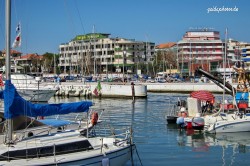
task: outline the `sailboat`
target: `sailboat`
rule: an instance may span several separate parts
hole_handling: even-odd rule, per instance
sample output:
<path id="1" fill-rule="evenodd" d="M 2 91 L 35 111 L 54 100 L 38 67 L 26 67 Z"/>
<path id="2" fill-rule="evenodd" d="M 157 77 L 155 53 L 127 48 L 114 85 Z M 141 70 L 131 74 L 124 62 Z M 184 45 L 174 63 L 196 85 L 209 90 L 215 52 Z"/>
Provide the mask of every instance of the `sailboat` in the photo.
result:
<path id="1" fill-rule="evenodd" d="M 4 117 L 6 121 L 7 130 L 4 141 L 0 146 L 0 165 L 80 165 L 124 165 L 131 157 L 135 146 L 132 141 L 130 132 L 126 132 L 123 138 L 118 138 L 114 135 L 111 137 L 90 137 L 88 133 L 88 127 L 86 136 L 81 130 L 71 130 L 39 136 L 34 136 L 17 139 L 13 136 L 13 132 L 12 119 L 16 117 L 24 115 L 29 117 L 46 116 L 62 114 L 68 114 L 74 112 L 88 112 L 93 103 L 90 101 L 86 101 L 71 103 L 47 104 L 34 104 L 23 99 L 17 92 L 15 87 L 11 82 L 10 71 L 9 67 L 10 63 L 10 13 L 11 0 L 6 0 L 6 68 L 7 66 L 4 94 Z"/>

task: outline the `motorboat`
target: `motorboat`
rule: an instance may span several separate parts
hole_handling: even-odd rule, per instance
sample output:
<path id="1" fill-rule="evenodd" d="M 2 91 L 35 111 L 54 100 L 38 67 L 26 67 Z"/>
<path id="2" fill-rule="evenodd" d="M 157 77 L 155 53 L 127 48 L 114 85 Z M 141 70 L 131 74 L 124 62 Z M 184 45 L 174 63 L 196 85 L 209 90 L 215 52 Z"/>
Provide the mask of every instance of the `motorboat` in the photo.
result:
<path id="1" fill-rule="evenodd" d="M 202 108 L 202 101 L 199 99 L 191 97 L 188 97 L 186 101 L 184 100 L 180 100 L 174 108 L 166 114 L 166 119 L 168 123 L 173 123 L 177 124 L 180 128 L 190 129 L 199 130 L 203 130 L 205 125 L 204 119 L 203 114 L 204 116 L 204 108 Z"/>
<path id="2" fill-rule="evenodd" d="M 206 125 L 205 132 L 212 133 L 225 133 L 244 132 L 249 132 L 250 130 L 250 113 L 244 113 L 236 111 L 235 111 L 231 113 L 225 113 L 221 112 L 216 116 L 206 116 L 205 119 Z"/>

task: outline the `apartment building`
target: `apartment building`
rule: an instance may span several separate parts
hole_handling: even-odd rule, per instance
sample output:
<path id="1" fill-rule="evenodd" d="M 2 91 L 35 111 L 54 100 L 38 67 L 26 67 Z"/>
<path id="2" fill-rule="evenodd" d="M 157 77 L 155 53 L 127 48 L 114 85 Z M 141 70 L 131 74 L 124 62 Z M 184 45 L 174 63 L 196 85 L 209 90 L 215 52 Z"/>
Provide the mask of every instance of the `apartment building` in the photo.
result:
<path id="1" fill-rule="evenodd" d="M 249 71 L 250 69 L 250 43 L 242 43 L 240 44 L 241 52 L 241 57 L 244 62 L 245 62 L 246 66 L 245 66 Z"/>
<path id="2" fill-rule="evenodd" d="M 212 30 L 207 28 L 202 28 L 204 29 L 196 29 L 188 31 L 184 34 L 183 38 L 177 44 L 178 53 L 177 54 L 177 61 L 179 68 L 180 72 L 184 77 L 187 76 L 194 76 L 196 68 L 201 67 L 205 70 L 211 73 L 215 73 L 216 71 L 217 66 L 221 63 L 222 63 L 224 54 L 225 54 L 224 49 L 225 44 L 220 38 L 220 33 L 217 31 Z"/>
<path id="3" fill-rule="evenodd" d="M 118 38 L 111 38 L 110 34 L 100 33 L 88 33 L 90 34 L 76 36 L 74 39 L 67 43 L 61 44 L 59 47 L 59 65 L 61 72 L 66 73 L 76 73 L 86 75 L 92 74 L 113 73 L 119 73 L 123 72 L 131 74 L 137 72 L 138 68 L 138 63 L 147 63 L 151 61 L 154 54 L 155 43 L 142 41 L 137 41 L 132 39 Z"/>

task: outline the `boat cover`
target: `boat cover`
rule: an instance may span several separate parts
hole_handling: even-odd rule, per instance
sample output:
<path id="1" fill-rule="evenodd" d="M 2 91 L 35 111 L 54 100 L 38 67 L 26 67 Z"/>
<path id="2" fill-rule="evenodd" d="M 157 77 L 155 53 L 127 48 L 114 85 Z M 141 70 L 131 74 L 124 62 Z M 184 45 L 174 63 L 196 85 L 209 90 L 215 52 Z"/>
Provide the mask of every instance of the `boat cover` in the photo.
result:
<path id="1" fill-rule="evenodd" d="M 71 123 L 75 123 L 67 120 L 55 119 L 44 119 L 42 120 L 37 120 L 40 122 L 47 125 L 55 127 L 63 126 L 73 124 Z M 77 124 L 76 122 L 75 124 Z"/>
<path id="2" fill-rule="evenodd" d="M 6 119 L 10 119 L 17 116 L 21 115 L 30 116 L 28 117 L 48 116 L 62 114 L 75 113 L 82 112 L 86 112 L 88 111 L 90 106 L 92 106 L 92 102 L 90 101 L 85 101 L 70 103 L 49 104 L 34 104 L 24 99 L 17 93 L 16 89 L 10 80 L 6 80 L 5 84 L 4 95 L 4 116 Z"/>

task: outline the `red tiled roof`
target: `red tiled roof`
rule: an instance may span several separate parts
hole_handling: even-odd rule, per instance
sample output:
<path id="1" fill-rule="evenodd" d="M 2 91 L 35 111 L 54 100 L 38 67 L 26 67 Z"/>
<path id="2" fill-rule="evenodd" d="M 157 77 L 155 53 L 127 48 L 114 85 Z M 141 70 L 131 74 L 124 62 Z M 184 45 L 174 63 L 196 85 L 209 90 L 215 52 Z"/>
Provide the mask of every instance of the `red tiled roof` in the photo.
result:
<path id="1" fill-rule="evenodd" d="M 174 42 L 168 42 L 170 43 L 165 43 L 157 45 L 156 48 L 160 49 L 169 48 L 170 48 L 176 45 L 176 43 Z"/>
<path id="2" fill-rule="evenodd" d="M 26 55 L 25 55 L 18 57 L 14 58 L 17 59 L 33 59 L 31 58 L 36 59 L 41 59 L 44 57 L 37 54 L 28 54 Z"/>
<path id="3" fill-rule="evenodd" d="M 10 54 L 23 54 L 21 52 L 14 50 L 9 51 L 12 53 Z M 5 54 L 7 52 L 4 50 L 3 49 L 2 54 Z"/>

